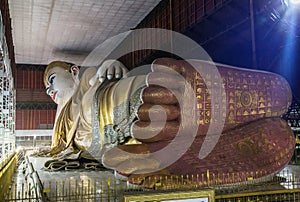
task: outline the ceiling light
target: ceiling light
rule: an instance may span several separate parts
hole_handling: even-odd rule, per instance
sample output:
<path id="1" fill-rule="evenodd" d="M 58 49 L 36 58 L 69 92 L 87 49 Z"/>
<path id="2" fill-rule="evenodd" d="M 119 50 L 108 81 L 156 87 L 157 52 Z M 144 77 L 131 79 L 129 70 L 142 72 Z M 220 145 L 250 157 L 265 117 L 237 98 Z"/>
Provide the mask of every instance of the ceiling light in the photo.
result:
<path id="1" fill-rule="evenodd" d="M 290 0 L 290 3 L 293 4 L 300 4 L 300 0 Z"/>

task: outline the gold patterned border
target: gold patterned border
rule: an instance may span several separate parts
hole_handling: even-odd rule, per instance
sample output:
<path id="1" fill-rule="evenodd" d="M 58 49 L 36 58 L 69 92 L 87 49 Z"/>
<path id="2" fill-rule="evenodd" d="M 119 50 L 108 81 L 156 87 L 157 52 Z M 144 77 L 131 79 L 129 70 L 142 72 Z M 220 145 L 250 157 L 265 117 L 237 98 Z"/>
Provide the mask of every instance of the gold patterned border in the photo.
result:
<path id="1" fill-rule="evenodd" d="M 146 194 L 142 194 L 124 195 L 124 202 L 197 202 L 215 202 L 215 195 L 214 190 L 208 189 L 205 190 L 191 191 L 166 192 L 162 192 L 160 193 L 154 192 Z"/>

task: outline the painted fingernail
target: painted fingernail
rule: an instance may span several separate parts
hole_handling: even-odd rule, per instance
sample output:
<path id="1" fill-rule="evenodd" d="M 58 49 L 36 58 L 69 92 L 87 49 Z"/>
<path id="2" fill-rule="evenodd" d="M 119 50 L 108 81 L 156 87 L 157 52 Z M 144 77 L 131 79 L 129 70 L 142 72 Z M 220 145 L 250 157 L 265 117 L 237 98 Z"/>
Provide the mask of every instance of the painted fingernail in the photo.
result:
<path id="1" fill-rule="evenodd" d="M 112 79 L 112 75 L 110 74 L 108 74 L 107 77 L 109 80 Z"/>
<path id="2" fill-rule="evenodd" d="M 118 73 L 116 73 L 115 77 L 118 78 L 120 78 L 120 74 Z"/>

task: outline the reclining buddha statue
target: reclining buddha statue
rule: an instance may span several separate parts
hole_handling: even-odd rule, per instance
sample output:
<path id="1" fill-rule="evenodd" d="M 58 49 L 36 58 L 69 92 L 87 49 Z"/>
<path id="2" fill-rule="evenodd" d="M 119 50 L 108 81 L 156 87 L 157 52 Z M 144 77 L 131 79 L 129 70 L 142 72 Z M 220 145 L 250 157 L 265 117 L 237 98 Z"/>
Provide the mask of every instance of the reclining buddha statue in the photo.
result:
<path id="1" fill-rule="evenodd" d="M 70 152 L 76 153 L 87 152 L 100 161 L 107 168 L 112 169 L 128 178 L 131 183 L 140 184 L 145 187 L 153 187 L 159 180 L 167 184 L 167 177 L 174 176 L 193 176 L 200 183 L 210 180 L 210 185 L 243 182 L 250 178 L 262 178 L 276 173 L 289 163 L 294 151 L 295 141 L 290 126 L 279 117 L 286 112 L 291 102 L 292 95 L 289 85 L 285 79 L 278 75 L 269 72 L 239 68 L 198 60 L 185 61 L 168 58 L 161 58 L 154 61 L 151 65 L 151 72 L 145 75 L 130 75 L 120 62 L 112 60 L 105 61 L 98 70 L 93 67 L 85 68 L 61 61 L 56 61 L 49 64 L 44 74 L 44 81 L 48 94 L 58 105 L 52 141 L 51 155 L 58 155 Z M 212 181 L 212 175 L 217 179 Z"/>

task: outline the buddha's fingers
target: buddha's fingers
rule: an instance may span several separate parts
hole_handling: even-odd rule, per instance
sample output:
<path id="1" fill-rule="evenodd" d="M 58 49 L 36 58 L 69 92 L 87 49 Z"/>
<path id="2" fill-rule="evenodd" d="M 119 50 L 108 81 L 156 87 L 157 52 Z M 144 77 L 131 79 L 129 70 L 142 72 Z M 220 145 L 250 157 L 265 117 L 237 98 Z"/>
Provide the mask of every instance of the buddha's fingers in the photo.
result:
<path id="1" fill-rule="evenodd" d="M 138 112 L 138 117 L 140 121 L 146 121 L 151 122 L 158 121 L 163 122 L 167 121 L 174 120 L 178 119 L 180 115 L 180 110 L 178 106 L 174 105 L 163 105 L 147 104 L 143 104 L 139 107 Z"/>
<path id="2" fill-rule="evenodd" d="M 133 158 L 139 158 L 139 155 L 142 154 L 149 154 L 150 152 L 148 148 L 145 144 L 133 144 L 131 145 L 119 145 L 110 149 L 103 154 L 102 161 L 103 165 L 106 167 L 114 169 L 121 163 Z"/>
<path id="3" fill-rule="evenodd" d="M 154 60 L 151 67 L 153 72 L 162 72 L 170 74 L 183 74 L 185 70 L 183 66 L 181 61 L 169 58 L 160 58 L 155 60 Z"/>
<path id="4" fill-rule="evenodd" d="M 136 173 L 136 174 L 143 173 L 147 173 L 145 174 L 152 172 L 156 170 L 160 170 L 160 165 L 158 161 L 154 159 L 149 157 L 150 158 L 132 158 L 119 164 L 115 167 L 116 170 L 121 173 L 126 174 L 126 175 Z"/>
<path id="5" fill-rule="evenodd" d="M 134 138 L 144 143 L 155 142 L 162 140 L 165 141 L 172 140 L 177 134 L 180 126 L 179 122 L 175 121 L 159 122 L 150 122 L 136 121 L 132 127 L 132 134 Z"/>
<path id="6" fill-rule="evenodd" d="M 155 86 L 151 85 L 143 90 L 142 97 L 142 99 L 144 103 L 157 104 L 177 104 L 181 98 L 182 97 L 182 93 L 179 92 L 181 91 L 175 90 L 171 90 L 164 87 L 159 86 Z"/>
<path id="7" fill-rule="evenodd" d="M 147 81 L 148 85 L 152 85 L 164 87 L 168 89 L 178 89 L 182 88 L 185 83 L 185 79 L 182 75 L 175 72 L 172 74 L 173 73 L 161 72 L 152 72 L 148 74 Z"/>

